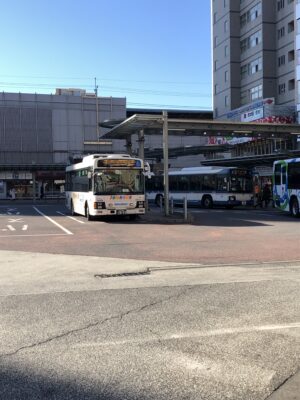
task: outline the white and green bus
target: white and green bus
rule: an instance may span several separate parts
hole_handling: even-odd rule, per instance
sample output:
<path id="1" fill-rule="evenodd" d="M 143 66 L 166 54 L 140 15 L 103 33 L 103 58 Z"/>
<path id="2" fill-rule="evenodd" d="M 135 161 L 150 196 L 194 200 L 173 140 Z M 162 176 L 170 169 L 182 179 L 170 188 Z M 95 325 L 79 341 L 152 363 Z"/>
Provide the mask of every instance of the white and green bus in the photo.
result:
<path id="1" fill-rule="evenodd" d="M 138 215 L 145 214 L 145 175 L 149 174 L 149 165 L 141 159 L 132 157 L 126 154 L 95 154 L 84 157 L 81 162 L 71 165 L 66 168 L 66 206 L 70 209 L 72 214 L 80 214 L 86 216 L 89 221 L 97 216 L 114 215 L 128 215 L 132 220 Z"/>
<path id="2" fill-rule="evenodd" d="M 300 158 L 295 158 L 291 159 L 281 160 L 274 162 L 273 171 L 273 198 L 275 207 L 287 212 L 290 212 L 292 216 L 296 217 L 300 217 Z"/>

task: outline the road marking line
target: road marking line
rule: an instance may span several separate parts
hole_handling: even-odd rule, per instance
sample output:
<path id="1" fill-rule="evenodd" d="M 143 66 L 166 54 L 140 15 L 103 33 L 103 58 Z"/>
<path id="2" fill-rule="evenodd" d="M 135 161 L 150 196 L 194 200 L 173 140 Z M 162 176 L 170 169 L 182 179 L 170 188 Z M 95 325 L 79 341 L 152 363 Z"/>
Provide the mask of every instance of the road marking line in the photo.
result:
<path id="1" fill-rule="evenodd" d="M 23 234 L 5 235 L 0 235 L 0 238 L 4 238 L 21 237 L 37 237 L 46 236 L 66 236 L 66 234 L 60 233 L 62 234 L 57 233 L 59 234 Z M 6 229 L 2 229 L 2 231 L 6 231 Z"/>
<path id="2" fill-rule="evenodd" d="M 86 222 L 82 221 L 81 221 L 71 216 L 69 216 L 65 214 L 58 211 L 57 212 L 57 213 L 63 216 L 65 216 L 79 223 L 83 224 Z"/>
<path id="3" fill-rule="evenodd" d="M 204 331 L 192 332 L 185 334 L 180 334 L 160 335 L 158 340 L 157 336 L 156 338 L 135 339 L 127 339 L 118 341 L 96 342 L 79 343 L 72 346 L 73 347 L 113 346 L 123 345 L 130 343 L 145 343 L 160 340 L 170 340 L 185 339 L 203 337 L 215 336 L 233 334 L 271 331 L 291 329 L 300 329 L 300 322 L 296 322 L 294 323 L 278 325 L 254 326 L 245 327 L 229 328 L 220 329 Z"/>
<path id="4" fill-rule="evenodd" d="M 22 230 L 24 231 L 28 229 L 28 225 L 23 225 Z"/>
<path id="5" fill-rule="evenodd" d="M 11 231 L 15 231 L 16 230 L 13 226 L 9 225 L 7 225 L 8 229 Z"/>
<path id="6" fill-rule="evenodd" d="M 62 230 L 69 235 L 73 235 L 73 233 L 68 230 L 58 223 L 51 218 L 47 216 L 43 213 L 37 208 L 33 206 L 33 210 L 34 208 L 39 214 L 43 216 L 51 222 Z"/>

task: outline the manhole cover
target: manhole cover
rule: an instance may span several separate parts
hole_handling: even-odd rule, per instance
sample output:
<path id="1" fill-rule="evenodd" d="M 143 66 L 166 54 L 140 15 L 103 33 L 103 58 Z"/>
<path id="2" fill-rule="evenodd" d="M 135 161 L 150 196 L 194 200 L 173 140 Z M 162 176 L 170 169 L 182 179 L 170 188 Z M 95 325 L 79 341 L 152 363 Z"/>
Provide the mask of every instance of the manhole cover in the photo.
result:
<path id="1" fill-rule="evenodd" d="M 115 273 L 111 274 L 95 274 L 94 276 L 97 278 L 108 278 L 123 277 L 134 276 L 149 275 L 150 273 L 151 272 L 147 269 L 146 271 L 134 272 Z"/>

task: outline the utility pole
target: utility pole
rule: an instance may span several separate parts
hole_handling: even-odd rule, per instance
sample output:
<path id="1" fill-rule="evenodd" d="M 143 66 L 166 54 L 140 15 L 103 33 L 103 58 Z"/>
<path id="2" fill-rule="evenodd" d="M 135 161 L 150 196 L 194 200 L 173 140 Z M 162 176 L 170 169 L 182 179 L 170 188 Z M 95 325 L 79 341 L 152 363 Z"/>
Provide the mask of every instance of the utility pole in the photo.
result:
<path id="1" fill-rule="evenodd" d="M 97 139 L 98 141 L 100 136 L 99 127 L 99 118 L 98 101 L 98 87 L 96 77 L 95 78 L 95 87 L 94 92 L 95 90 L 96 109 L 96 127 Z"/>

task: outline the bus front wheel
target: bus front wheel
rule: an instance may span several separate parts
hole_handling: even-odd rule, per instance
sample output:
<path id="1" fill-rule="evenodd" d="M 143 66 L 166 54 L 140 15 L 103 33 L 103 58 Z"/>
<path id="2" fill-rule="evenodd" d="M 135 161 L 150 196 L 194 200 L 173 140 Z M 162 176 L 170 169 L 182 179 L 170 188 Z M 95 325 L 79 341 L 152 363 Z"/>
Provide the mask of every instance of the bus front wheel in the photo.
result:
<path id="1" fill-rule="evenodd" d="M 290 207 L 291 213 L 293 217 L 299 217 L 300 215 L 299 204 L 297 199 L 295 198 L 294 197 L 291 201 Z"/>
<path id="2" fill-rule="evenodd" d="M 88 205 L 86 205 L 85 210 L 85 215 L 88 221 L 94 220 L 93 219 L 93 218 L 90 214 Z"/>
<path id="3" fill-rule="evenodd" d="M 77 214 L 74 212 L 74 207 L 72 199 L 71 201 L 71 215 L 74 216 Z"/>
<path id="4" fill-rule="evenodd" d="M 213 201 L 211 197 L 212 196 L 204 196 L 202 200 L 202 206 L 207 209 L 210 208 L 214 207 L 213 206 Z"/>

